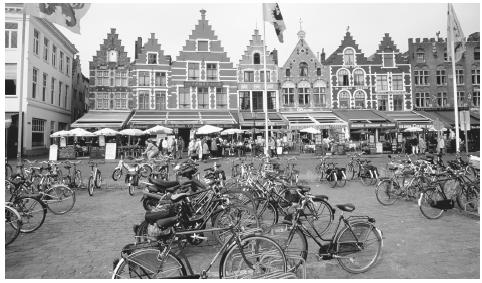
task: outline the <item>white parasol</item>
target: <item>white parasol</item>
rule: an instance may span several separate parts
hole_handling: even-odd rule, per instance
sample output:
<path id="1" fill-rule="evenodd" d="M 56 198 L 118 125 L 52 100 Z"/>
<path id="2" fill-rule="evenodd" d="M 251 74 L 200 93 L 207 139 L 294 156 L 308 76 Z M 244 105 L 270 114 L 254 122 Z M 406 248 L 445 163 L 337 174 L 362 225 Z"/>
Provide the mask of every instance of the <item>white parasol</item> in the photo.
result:
<path id="1" fill-rule="evenodd" d="M 170 128 L 159 125 L 158 125 L 154 127 L 146 130 L 145 129 L 144 134 L 152 135 L 163 134 L 170 134 L 174 131 Z"/>
<path id="2" fill-rule="evenodd" d="M 244 133 L 244 130 L 238 129 L 227 129 L 223 131 L 222 130 L 221 135 L 225 135 L 238 134 Z"/>
<path id="3" fill-rule="evenodd" d="M 145 135 L 144 131 L 143 131 L 139 129 L 124 129 L 119 132 L 119 134 L 129 136 L 140 136 Z"/>
<path id="4" fill-rule="evenodd" d="M 121 134 L 119 132 L 109 128 L 103 128 L 93 133 L 94 135 L 101 136 L 113 136 Z"/>
<path id="5" fill-rule="evenodd" d="M 404 132 L 422 132 L 423 130 L 421 128 L 417 127 L 410 127 L 406 129 L 405 128 Z"/>
<path id="6" fill-rule="evenodd" d="M 201 127 L 196 131 L 196 134 L 203 135 L 205 135 L 222 131 L 224 129 L 215 126 L 209 125 L 205 125 Z"/>
<path id="7" fill-rule="evenodd" d="M 96 136 L 93 133 L 89 132 L 84 129 L 80 128 L 76 128 L 69 131 L 68 132 L 68 136 L 79 137 L 91 137 Z"/>
<path id="8" fill-rule="evenodd" d="M 59 137 L 65 137 L 69 136 L 69 131 L 62 130 L 57 132 L 56 132 L 50 135 L 50 137 L 54 138 Z"/>
<path id="9" fill-rule="evenodd" d="M 314 128 L 310 127 L 308 128 L 306 128 L 299 131 L 302 132 L 313 134 L 321 134 L 321 131 L 318 130 Z"/>

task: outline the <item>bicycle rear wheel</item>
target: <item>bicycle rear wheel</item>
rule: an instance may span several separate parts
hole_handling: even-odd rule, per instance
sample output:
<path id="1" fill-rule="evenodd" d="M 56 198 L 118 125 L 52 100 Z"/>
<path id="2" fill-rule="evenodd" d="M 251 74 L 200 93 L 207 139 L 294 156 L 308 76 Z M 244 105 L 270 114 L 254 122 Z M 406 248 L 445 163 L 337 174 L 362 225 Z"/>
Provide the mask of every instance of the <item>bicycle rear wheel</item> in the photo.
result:
<path id="1" fill-rule="evenodd" d="M 352 163 L 348 163 L 346 167 L 347 169 L 346 171 L 346 175 L 348 179 L 353 180 L 355 177 L 356 171 Z"/>
<path id="2" fill-rule="evenodd" d="M 8 206 L 5 206 L 5 247 L 12 243 L 18 236 L 19 235 L 22 223 L 20 214 L 13 208 Z"/>
<path id="3" fill-rule="evenodd" d="M 93 196 L 94 188 L 95 187 L 94 180 L 93 176 L 90 176 L 88 182 L 88 192 L 89 196 Z"/>
<path id="4" fill-rule="evenodd" d="M 272 225 L 276 224 L 278 221 L 279 214 L 277 209 L 275 205 L 266 199 L 264 198 L 257 198 L 256 201 L 257 206 L 256 209 L 256 214 L 258 218 L 260 226 L 263 231 L 264 232 L 268 231 Z"/>
<path id="5" fill-rule="evenodd" d="M 74 184 L 76 188 L 80 188 L 82 185 L 82 175 L 80 170 L 76 170 L 75 173 L 74 180 Z"/>
<path id="6" fill-rule="evenodd" d="M 384 180 L 379 183 L 375 191 L 376 197 L 379 203 L 380 203 L 385 206 L 394 204 L 398 199 L 398 192 L 400 188 L 397 183 L 392 180 L 393 179 L 387 179 L 389 180 Z"/>
<path id="7" fill-rule="evenodd" d="M 250 229 L 259 228 L 259 222 L 258 218 L 254 209 L 248 206 L 239 204 L 231 204 L 218 214 L 214 216 L 215 218 L 213 222 L 213 228 L 218 228 L 229 227 L 233 223 L 240 223 L 240 227 L 244 227 L 246 229 Z M 228 230 L 224 231 L 214 231 L 213 234 L 218 243 L 223 244 L 229 238 L 231 234 Z"/>
<path id="8" fill-rule="evenodd" d="M 42 201 L 37 198 L 31 197 L 20 197 L 13 202 L 13 208 L 17 210 L 21 217 L 22 222 L 22 226 L 19 232 L 26 233 L 31 233 L 40 228 L 44 221 L 47 213 L 47 206 Z"/>
<path id="9" fill-rule="evenodd" d="M 382 235 L 372 224 L 365 222 L 360 222 L 356 223 L 350 223 L 350 227 L 345 227 L 339 234 L 336 241 L 336 250 L 337 260 L 343 269 L 351 273 L 362 273 L 372 268 L 377 261 L 381 253 L 382 243 Z"/>
<path id="10" fill-rule="evenodd" d="M 100 188 L 102 184 L 102 176 L 100 170 L 98 170 L 96 176 L 95 182 L 95 186 L 96 188 Z"/>
<path id="11" fill-rule="evenodd" d="M 307 203 L 300 217 L 301 221 L 306 221 L 311 224 L 306 226 L 308 230 L 312 229 L 316 229 L 316 230 L 319 235 L 323 235 L 328 230 L 332 223 L 334 219 L 334 213 L 332 208 L 326 201 L 318 199 Z M 310 231 L 313 233 L 315 231 Z"/>
<path id="12" fill-rule="evenodd" d="M 219 278 L 230 279 L 253 278 L 262 278 L 272 273 L 279 272 L 285 273 L 287 270 L 287 262 L 286 257 L 281 247 L 276 241 L 264 236 L 257 236 L 251 235 L 241 239 L 241 245 L 239 246 L 234 242 L 225 252 L 222 257 L 220 262 L 219 273 Z"/>
<path id="13" fill-rule="evenodd" d="M 337 184 L 337 178 L 335 170 L 332 170 L 328 176 L 327 175 L 328 182 L 331 188 L 335 188 Z"/>
<path id="14" fill-rule="evenodd" d="M 158 259 L 160 251 L 157 249 L 142 249 L 132 253 L 119 261 L 116 266 L 113 273 L 112 279 L 151 279 L 170 278 L 174 278 L 187 275 L 186 270 L 182 261 L 173 253 L 169 252 L 163 260 Z"/>
<path id="15" fill-rule="evenodd" d="M 49 210 L 53 213 L 57 215 L 65 214 L 73 208 L 76 201 L 75 191 L 64 185 L 54 185 L 47 189 L 41 200 L 46 203 Z"/>
<path id="16" fill-rule="evenodd" d="M 475 185 L 467 184 L 465 184 L 461 186 L 464 186 L 459 192 L 456 197 L 456 200 L 459 207 L 464 211 L 476 213 L 478 208 L 480 197 L 480 193 Z"/>
<path id="17" fill-rule="evenodd" d="M 426 218 L 431 219 L 436 219 L 440 218 L 443 214 L 445 210 L 433 206 L 438 202 L 445 199 L 441 192 L 437 188 L 428 188 L 422 192 L 418 201 L 418 204 L 421 212 Z"/>

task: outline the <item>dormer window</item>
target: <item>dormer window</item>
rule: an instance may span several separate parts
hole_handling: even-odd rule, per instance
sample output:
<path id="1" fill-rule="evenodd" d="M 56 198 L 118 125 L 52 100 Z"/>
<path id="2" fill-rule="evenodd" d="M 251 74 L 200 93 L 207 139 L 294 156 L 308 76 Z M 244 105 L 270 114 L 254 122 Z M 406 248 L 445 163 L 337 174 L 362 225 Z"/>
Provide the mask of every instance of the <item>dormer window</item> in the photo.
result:
<path id="1" fill-rule="evenodd" d="M 291 75 L 291 71 L 288 67 L 285 71 L 285 73 L 286 77 L 290 77 Z"/>
<path id="2" fill-rule="evenodd" d="M 260 54 L 258 53 L 254 53 L 253 56 L 253 64 L 257 64 L 256 65 L 260 64 Z"/>
<path id="3" fill-rule="evenodd" d="M 147 63 L 150 64 L 157 64 L 157 53 L 148 53 L 147 56 L 148 54 Z"/>
<path id="4" fill-rule="evenodd" d="M 394 67 L 394 54 L 392 53 L 386 53 L 384 54 L 383 55 L 383 66 L 386 67 Z"/>
<path id="5" fill-rule="evenodd" d="M 345 50 L 343 55 L 344 65 L 353 65 L 355 64 L 354 59 L 354 54 L 355 54 L 353 49 L 349 48 Z"/>
<path id="6" fill-rule="evenodd" d="M 199 40 L 198 43 L 198 51 L 209 51 L 208 41 L 206 40 Z"/>

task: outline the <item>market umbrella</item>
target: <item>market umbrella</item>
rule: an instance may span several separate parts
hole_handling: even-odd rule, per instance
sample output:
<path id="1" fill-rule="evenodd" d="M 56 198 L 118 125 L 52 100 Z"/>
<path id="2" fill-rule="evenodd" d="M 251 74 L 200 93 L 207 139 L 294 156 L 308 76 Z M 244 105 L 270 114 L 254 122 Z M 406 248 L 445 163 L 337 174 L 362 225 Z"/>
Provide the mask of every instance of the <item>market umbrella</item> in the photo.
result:
<path id="1" fill-rule="evenodd" d="M 434 129 L 436 128 L 432 126 L 427 129 L 427 130 L 431 132 L 434 132 L 438 130 Z M 445 127 L 440 130 L 441 131 L 447 131 L 447 127 L 446 129 Z"/>
<path id="2" fill-rule="evenodd" d="M 363 129 L 359 129 L 361 130 L 355 130 L 351 131 L 351 133 L 362 134 L 366 134 L 369 132 Z"/>
<path id="3" fill-rule="evenodd" d="M 145 129 L 144 134 L 154 135 L 161 134 L 170 134 L 174 131 L 170 128 L 159 125 L 158 125 L 154 127 L 146 130 Z"/>
<path id="4" fill-rule="evenodd" d="M 405 128 L 404 132 L 422 132 L 423 130 L 421 128 L 417 127 L 410 127 L 406 129 Z"/>
<path id="5" fill-rule="evenodd" d="M 94 135 L 101 136 L 114 136 L 120 134 L 119 132 L 109 128 L 103 128 L 93 133 Z"/>
<path id="6" fill-rule="evenodd" d="M 314 128 L 310 127 L 308 128 L 306 128 L 299 131 L 302 132 L 313 134 L 321 134 L 321 131 L 318 130 Z"/>
<path id="7" fill-rule="evenodd" d="M 222 130 L 221 135 L 226 135 L 237 134 L 244 133 L 244 130 L 238 129 L 228 129 L 223 131 Z"/>
<path id="8" fill-rule="evenodd" d="M 56 132 L 50 135 L 50 137 L 54 138 L 59 137 L 64 137 L 69 136 L 69 131 L 62 130 L 57 132 Z"/>
<path id="9" fill-rule="evenodd" d="M 139 129 L 124 129 L 119 132 L 119 134 L 123 135 L 132 136 L 140 136 L 145 135 L 144 131 L 143 131 Z"/>
<path id="10" fill-rule="evenodd" d="M 209 125 L 205 125 L 201 127 L 196 131 L 196 134 L 201 135 L 205 135 L 222 131 L 224 129 L 215 126 Z"/>
<path id="11" fill-rule="evenodd" d="M 89 132 L 84 129 L 80 128 L 76 128 L 69 131 L 68 132 L 68 136 L 79 137 L 91 137 L 96 136 L 93 133 Z"/>

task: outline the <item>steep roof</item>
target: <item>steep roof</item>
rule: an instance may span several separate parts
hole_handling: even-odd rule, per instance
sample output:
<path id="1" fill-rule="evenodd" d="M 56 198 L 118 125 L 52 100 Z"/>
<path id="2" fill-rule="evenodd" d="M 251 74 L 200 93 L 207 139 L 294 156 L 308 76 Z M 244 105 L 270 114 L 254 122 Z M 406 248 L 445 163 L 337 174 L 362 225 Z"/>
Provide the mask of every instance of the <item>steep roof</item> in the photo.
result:
<path id="1" fill-rule="evenodd" d="M 147 53 L 156 52 L 157 52 L 158 56 L 158 64 L 165 64 L 169 65 L 171 63 L 169 59 L 170 56 L 166 56 L 165 57 L 164 52 L 161 48 L 161 44 L 159 43 L 157 38 L 155 38 L 155 34 L 151 32 L 151 36 L 146 43 L 145 43 L 140 52 L 137 59 L 136 58 L 135 63 L 140 64 L 145 64 L 147 61 Z"/>
<path id="2" fill-rule="evenodd" d="M 347 31 L 344 37 L 341 42 L 340 46 L 327 58 L 326 63 L 326 64 L 331 65 L 342 65 L 343 63 L 343 58 L 342 54 L 344 49 L 348 47 L 350 47 L 354 49 L 357 54 L 356 55 L 357 63 L 360 64 L 366 63 L 367 61 L 366 57 L 364 55 L 356 42 L 349 31 Z"/>
<path id="3" fill-rule="evenodd" d="M 240 66 L 241 65 L 246 64 L 252 64 L 252 52 L 258 50 L 262 52 L 262 51 L 264 47 L 264 41 L 263 41 L 258 29 L 255 29 L 252 38 L 249 42 L 249 44 L 244 52 L 244 53 L 239 61 Z M 266 50 L 266 56 L 267 60 L 266 64 L 268 65 L 272 64 L 276 64 L 274 61 L 272 56 L 268 50 Z M 263 63 L 263 57 L 261 57 L 259 62 Z"/>
<path id="4" fill-rule="evenodd" d="M 283 68 L 289 68 L 290 63 L 292 62 L 292 58 L 297 56 L 300 52 L 304 52 L 310 60 L 313 60 L 313 62 L 316 62 L 318 66 L 322 66 L 318 58 L 317 57 L 308 45 L 308 44 L 304 38 L 304 32 L 300 37 L 300 32 L 297 34 L 299 35 L 299 39 L 295 47 L 283 66 Z"/>
<path id="5" fill-rule="evenodd" d="M 107 34 L 107 38 L 105 38 L 102 44 L 101 43 L 98 51 L 97 51 L 95 56 L 93 56 L 93 60 L 89 63 L 96 65 L 102 64 L 106 64 L 107 56 L 107 51 L 112 50 L 116 50 L 118 53 L 118 58 L 117 65 L 123 65 L 128 66 L 130 63 L 130 59 L 127 55 L 127 51 L 124 51 L 124 47 L 117 33 L 115 28 L 111 28 L 111 32 Z"/>

